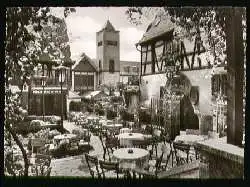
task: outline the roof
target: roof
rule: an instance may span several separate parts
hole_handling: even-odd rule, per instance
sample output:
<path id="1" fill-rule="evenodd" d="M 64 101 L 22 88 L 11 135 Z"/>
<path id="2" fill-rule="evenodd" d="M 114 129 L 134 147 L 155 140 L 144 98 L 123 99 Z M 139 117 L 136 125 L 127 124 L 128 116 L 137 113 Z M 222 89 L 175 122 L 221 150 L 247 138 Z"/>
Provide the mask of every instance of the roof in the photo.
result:
<path id="1" fill-rule="evenodd" d="M 140 44 L 151 40 L 162 35 L 164 35 L 168 33 L 173 32 L 175 26 L 173 22 L 172 23 L 169 17 L 156 17 L 149 25 L 146 31 L 141 39 L 138 43 Z"/>
<path id="2" fill-rule="evenodd" d="M 96 72 L 97 70 L 97 68 L 94 61 L 88 57 L 85 53 L 82 53 L 80 57 L 72 67 L 72 70 L 75 70 L 89 72 Z"/>
<path id="3" fill-rule="evenodd" d="M 105 31 L 103 30 L 108 31 L 116 31 L 114 27 L 108 19 L 102 28 L 99 32 L 101 31 Z"/>
<path id="4" fill-rule="evenodd" d="M 77 93 L 70 90 L 69 90 L 68 94 L 68 98 L 80 98 L 80 97 Z"/>

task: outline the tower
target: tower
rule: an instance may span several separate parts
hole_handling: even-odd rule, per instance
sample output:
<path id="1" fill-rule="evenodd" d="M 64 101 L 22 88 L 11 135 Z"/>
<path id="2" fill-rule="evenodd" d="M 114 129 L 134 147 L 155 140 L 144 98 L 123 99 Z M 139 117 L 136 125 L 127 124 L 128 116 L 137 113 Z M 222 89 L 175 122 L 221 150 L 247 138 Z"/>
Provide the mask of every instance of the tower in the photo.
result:
<path id="1" fill-rule="evenodd" d="M 105 84 L 109 86 L 116 86 L 116 83 L 119 82 L 120 76 L 120 44 L 119 31 L 115 30 L 115 29 L 108 19 L 104 26 L 100 31 L 96 33 L 96 39 L 97 59 L 96 64 L 98 68 L 98 84 Z"/>

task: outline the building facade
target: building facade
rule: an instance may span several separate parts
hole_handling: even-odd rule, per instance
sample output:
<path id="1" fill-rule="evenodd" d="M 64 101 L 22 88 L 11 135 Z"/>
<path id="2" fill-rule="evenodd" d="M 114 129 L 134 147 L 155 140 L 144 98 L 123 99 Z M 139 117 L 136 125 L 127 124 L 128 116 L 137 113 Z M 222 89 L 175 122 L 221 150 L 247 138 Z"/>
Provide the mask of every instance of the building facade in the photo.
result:
<path id="1" fill-rule="evenodd" d="M 175 35 L 175 26 L 168 17 L 160 19 L 160 21 L 156 19 L 151 23 L 141 39 L 137 44 L 137 48 L 141 53 L 140 84 L 141 96 L 141 102 L 144 106 L 152 108 L 152 99 L 154 103 L 162 103 L 158 101 L 166 99 L 164 96 L 168 90 L 166 87 L 166 83 L 170 83 L 174 87 L 177 85 L 176 89 L 180 92 L 178 103 L 174 98 L 177 104 L 170 113 L 174 113 L 179 114 L 171 120 L 177 125 L 180 125 L 180 129 L 199 129 L 202 134 L 206 134 L 210 131 L 216 131 L 213 126 L 213 95 L 217 95 L 215 90 L 222 90 L 224 94 L 225 82 L 225 75 L 222 80 L 212 76 L 212 62 L 206 59 L 206 51 L 201 41 L 201 37 L 203 37 L 203 33 L 200 33 L 200 36 L 195 36 L 192 41 L 185 38 L 181 38 Z M 152 111 L 158 111 L 162 110 L 158 104 L 154 105 Z M 169 77 L 167 72 L 178 72 L 173 75 Z M 223 64 L 215 69 L 221 69 L 225 72 Z"/>
<path id="2" fill-rule="evenodd" d="M 90 59 L 85 53 L 83 53 L 80 58 L 80 59 L 76 61 L 76 62 L 72 67 L 72 86 L 71 90 L 77 92 L 81 95 L 89 91 L 94 91 L 96 88 L 97 76 L 98 70 L 97 72 L 97 67 L 95 66 L 95 62 Z"/>
<path id="3" fill-rule="evenodd" d="M 56 68 L 58 65 L 51 62 L 39 62 L 42 63 L 42 70 L 36 70 L 34 75 L 32 76 L 28 92 L 28 115 L 54 115 L 61 116 L 62 112 L 63 111 L 63 116 L 66 117 L 67 109 L 66 103 L 68 92 L 71 86 L 71 69 L 69 64 L 68 69 L 64 70 L 65 72 L 65 79 L 62 84 L 62 90 L 61 87 L 61 83 L 59 82 L 59 78 L 60 70 Z M 45 83 L 43 87 L 42 80 L 42 76 L 45 76 Z M 63 106 L 63 110 L 62 109 Z"/>
<path id="4" fill-rule="evenodd" d="M 120 61 L 120 82 L 122 82 L 124 84 L 128 84 L 129 82 L 129 78 L 130 78 L 134 76 L 139 77 L 140 69 L 140 62 L 132 61 Z"/>
<path id="5" fill-rule="evenodd" d="M 119 31 L 115 30 L 115 29 L 109 20 L 108 20 L 100 31 L 96 33 L 96 46 L 97 54 L 96 65 L 98 68 L 98 83 L 99 85 L 104 84 L 112 86 L 116 86 L 116 83 L 120 81 L 120 36 Z"/>

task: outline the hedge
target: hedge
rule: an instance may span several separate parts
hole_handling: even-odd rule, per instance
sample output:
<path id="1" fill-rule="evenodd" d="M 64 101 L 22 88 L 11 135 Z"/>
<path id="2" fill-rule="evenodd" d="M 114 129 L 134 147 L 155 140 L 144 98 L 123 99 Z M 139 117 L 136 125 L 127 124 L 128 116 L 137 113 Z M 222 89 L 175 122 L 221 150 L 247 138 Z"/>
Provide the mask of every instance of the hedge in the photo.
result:
<path id="1" fill-rule="evenodd" d="M 123 110 L 120 112 L 121 118 L 123 121 L 133 121 L 134 119 L 134 114 L 131 114 L 124 110 Z"/>
<path id="2" fill-rule="evenodd" d="M 71 101 L 69 105 L 69 111 L 77 111 L 77 112 L 81 111 L 82 105 L 82 103 L 80 102 Z"/>
<path id="3" fill-rule="evenodd" d="M 117 113 L 116 112 L 111 110 L 107 110 L 107 119 L 109 119 L 110 120 L 115 118 L 116 116 L 117 118 Z"/>

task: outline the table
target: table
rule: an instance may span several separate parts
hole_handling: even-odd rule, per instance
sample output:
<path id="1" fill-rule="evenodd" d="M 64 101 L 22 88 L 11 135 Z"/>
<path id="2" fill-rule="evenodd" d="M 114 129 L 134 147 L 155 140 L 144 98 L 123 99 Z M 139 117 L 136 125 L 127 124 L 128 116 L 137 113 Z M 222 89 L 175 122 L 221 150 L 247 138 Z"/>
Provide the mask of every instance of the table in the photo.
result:
<path id="1" fill-rule="evenodd" d="M 103 124 L 103 127 L 110 128 L 121 128 L 124 126 L 121 124 Z"/>
<path id="2" fill-rule="evenodd" d="M 125 133 L 131 133 L 132 130 L 128 128 L 123 128 L 121 129 L 120 130 L 120 134 Z"/>
<path id="3" fill-rule="evenodd" d="M 77 137 L 75 134 L 62 134 L 64 135 L 60 135 L 54 136 L 54 139 L 57 144 L 58 143 L 62 140 L 69 140 L 73 139 Z"/>
<path id="4" fill-rule="evenodd" d="M 174 141 L 177 142 L 182 142 L 188 144 L 192 146 L 197 142 L 199 141 L 203 141 L 204 139 L 204 137 L 203 136 L 188 134 L 189 135 L 184 134 L 186 135 L 182 135 L 176 136 L 176 137 Z"/>
<path id="5" fill-rule="evenodd" d="M 89 120 L 98 120 L 100 118 L 96 116 L 90 116 L 86 118 Z"/>
<path id="6" fill-rule="evenodd" d="M 144 140 L 144 135 L 140 133 L 123 133 L 118 135 L 118 139 L 120 140 L 120 144 L 121 146 L 132 147 L 133 143 L 132 145 L 133 142 L 131 141 L 136 140 Z"/>
<path id="7" fill-rule="evenodd" d="M 119 166 L 123 169 L 127 169 L 131 170 L 135 168 L 136 167 L 141 167 L 145 164 L 148 163 L 149 151 L 145 150 L 146 149 L 134 148 L 121 148 L 119 149 L 114 151 L 113 153 L 113 157 L 119 162 Z M 131 153 L 127 152 L 130 150 L 134 151 Z"/>

